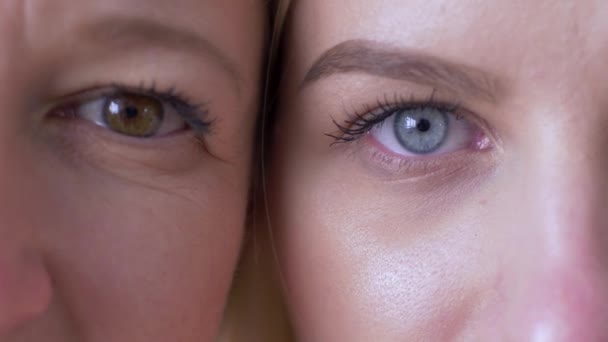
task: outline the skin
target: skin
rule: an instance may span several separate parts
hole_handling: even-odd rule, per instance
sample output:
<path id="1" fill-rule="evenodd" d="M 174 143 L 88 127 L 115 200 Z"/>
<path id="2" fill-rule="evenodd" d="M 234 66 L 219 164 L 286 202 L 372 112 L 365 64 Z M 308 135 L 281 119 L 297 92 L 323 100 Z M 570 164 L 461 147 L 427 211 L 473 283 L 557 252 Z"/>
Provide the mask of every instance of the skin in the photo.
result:
<path id="1" fill-rule="evenodd" d="M 8 342 L 33 341 L 149 341 L 214 341 L 239 251 L 247 205 L 252 144 L 258 103 L 266 9 L 258 0 L 146 1 L 132 0 L 86 1 L 0 0 L 0 14 L 0 106 L 3 118 L 0 127 L 0 276 L 0 340 Z M 189 128 L 164 136 L 140 139 L 123 135 L 80 117 L 67 119 L 54 116 L 56 106 L 67 105 L 93 89 L 104 89 L 115 84 L 136 88 L 143 84 L 165 93 L 170 87 L 193 103 L 203 103 L 212 127 L 198 138 Z"/>
<path id="2" fill-rule="evenodd" d="M 608 5 L 600 1 L 555 2 L 551 1 L 419 1 L 309 0 L 296 2 L 286 36 L 287 45 L 269 176 L 270 211 L 288 304 L 299 341 L 604 341 L 608 339 L 608 242 L 606 127 L 608 123 L 608 74 L 604 71 L 608 50 Z M 354 142 L 337 144 L 324 134 L 338 131 L 332 122 L 345 123 L 353 109 L 361 113 L 386 98 L 425 101 L 431 97 L 456 103 L 468 113 L 463 119 L 478 127 L 488 140 L 478 148 L 467 146 L 435 156 L 405 156 L 391 151 L 368 134 Z M 311 78 L 309 70 L 324 53 L 338 44 L 354 40 L 399 54 L 401 62 L 414 55 L 482 75 L 480 89 L 471 92 L 460 79 L 438 85 L 423 78 L 405 80 L 390 72 L 381 75 L 360 70 L 339 70 Z M 371 64 L 382 65 L 377 57 Z"/>

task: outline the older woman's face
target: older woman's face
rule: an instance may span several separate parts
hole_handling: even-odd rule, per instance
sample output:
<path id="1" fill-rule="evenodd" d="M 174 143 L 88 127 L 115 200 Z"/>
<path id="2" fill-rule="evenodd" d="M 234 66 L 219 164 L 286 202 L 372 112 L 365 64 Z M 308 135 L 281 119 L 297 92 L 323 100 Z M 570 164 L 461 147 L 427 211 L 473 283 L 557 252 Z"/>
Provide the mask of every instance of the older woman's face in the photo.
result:
<path id="1" fill-rule="evenodd" d="M 608 341 L 608 184 L 607 180 L 608 76 L 608 5 L 602 1 L 422 1 L 307 0 L 297 2 L 287 40 L 286 66 L 274 146 L 273 172 L 270 178 L 273 226 L 279 233 L 278 243 L 290 307 L 301 341 L 433 341 L 456 340 L 570 341 Z"/>
<path id="2" fill-rule="evenodd" d="M 27 341 L 211 341 L 216 333 L 240 243 L 246 207 L 251 144 L 256 113 L 265 17 L 264 3 L 256 0 L 185 0 L 171 1 L 127 0 L 86 1 L 0 0 L 0 191 L 0 340 L 8 342 Z"/>

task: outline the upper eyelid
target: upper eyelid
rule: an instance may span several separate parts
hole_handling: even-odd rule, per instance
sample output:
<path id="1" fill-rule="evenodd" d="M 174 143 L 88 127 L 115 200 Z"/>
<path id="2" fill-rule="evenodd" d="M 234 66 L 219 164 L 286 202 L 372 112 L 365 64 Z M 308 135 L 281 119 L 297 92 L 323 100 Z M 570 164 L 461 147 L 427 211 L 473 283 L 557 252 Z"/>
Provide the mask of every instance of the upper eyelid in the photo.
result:
<path id="1" fill-rule="evenodd" d="M 430 96 L 425 100 L 417 100 L 412 97 L 408 99 L 397 95 L 391 100 L 385 95 L 383 99 L 379 98 L 374 106 L 365 105 L 363 111 L 346 112 L 347 118 L 342 124 L 333 119 L 334 125 L 338 128 L 339 132 L 327 133 L 325 135 L 334 139 L 333 145 L 337 143 L 348 142 L 355 140 L 367 133 L 374 127 L 380 124 L 400 110 L 407 110 L 419 107 L 429 106 L 452 113 L 458 118 L 468 118 L 474 115 L 463 109 L 459 101 L 449 100 L 443 100 L 436 97 L 437 93 L 434 89 Z"/>
<path id="2" fill-rule="evenodd" d="M 242 91 L 243 78 L 236 62 L 216 45 L 200 34 L 187 28 L 180 27 L 159 22 L 153 19 L 119 15 L 106 17 L 100 20 L 91 22 L 78 30 L 84 43 L 93 42 L 92 48 L 104 47 L 111 50 L 128 48 L 133 51 L 136 46 L 160 47 L 172 52 L 179 51 L 198 58 L 205 56 L 221 69 L 230 78 L 239 96 Z M 111 45 L 115 49 L 110 49 Z"/>
<path id="3" fill-rule="evenodd" d="M 53 108 L 69 107 L 74 105 L 79 106 L 96 100 L 104 96 L 111 96 L 123 93 L 128 93 L 141 94 L 154 97 L 171 106 L 175 109 L 177 113 L 190 127 L 198 136 L 209 135 L 212 131 L 215 120 L 209 118 L 209 112 L 206 104 L 193 104 L 187 99 L 172 87 L 164 91 L 159 91 L 153 82 L 150 86 L 146 86 L 142 83 L 138 86 L 134 87 L 117 83 L 112 83 L 109 85 L 92 86 L 82 90 L 66 95 L 59 99 L 54 101 L 56 104 Z"/>
<path id="4" fill-rule="evenodd" d="M 136 89 L 115 83 L 112 86 L 116 92 L 132 92 L 149 95 L 157 98 L 162 101 L 169 103 L 176 111 L 179 116 L 194 130 L 196 134 L 200 136 L 210 134 L 215 120 L 209 119 L 209 112 L 206 104 L 200 103 L 194 103 L 183 95 L 177 91 L 175 87 L 171 87 L 163 91 L 159 91 L 154 83 L 147 87 L 142 83 Z"/>
<path id="5" fill-rule="evenodd" d="M 205 113 L 207 112 L 206 104 L 202 103 L 195 103 L 178 92 L 177 92 L 175 87 L 171 87 L 163 91 L 159 91 L 153 82 L 150 86 L 146 86 L 142 83 L 137 86 L 131 86 L 118 83 L 112 83 L 108 85 L 100 85 L 92 86 L 64 96 L 53 102 L 66 102 L 78 100 L 80 102 L 90 101 L 102 96 L 109 96 L 118 95 L 122 93 L 127 93 L 140 94 L 153 97 L 165 102 L 182 102 L 190 107 L 202 108 Z"/>

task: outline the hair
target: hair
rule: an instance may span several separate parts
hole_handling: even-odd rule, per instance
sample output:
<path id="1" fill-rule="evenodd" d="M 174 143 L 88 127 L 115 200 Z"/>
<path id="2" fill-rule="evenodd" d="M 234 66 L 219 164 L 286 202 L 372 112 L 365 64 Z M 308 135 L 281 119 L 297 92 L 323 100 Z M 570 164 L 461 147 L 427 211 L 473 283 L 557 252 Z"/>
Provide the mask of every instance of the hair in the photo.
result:
<path id="1" fill-rule="evenodd" d="M 270 8 L 270 27 L 267 42 L 267 55 L 263 85 L 261 112 L 261 118 L 258 123 L 255 156 L 251 201 L 244 245 L 241 254 L 241 259 L 236 271 L 231 292 L 218 341 L 223 342 L 284 342 L 294 340 L 283 303 L 280 282 L 276 281 L 275 267 L 276 254 L 266 211 L 265 174 L 264 166 L 267 156 L 268 129 L 277 99 L 277 87 L 280 69 L 279 64 L 280 50 L 286 21 L 292 0 L 271 0 L 268 4 Z"/>

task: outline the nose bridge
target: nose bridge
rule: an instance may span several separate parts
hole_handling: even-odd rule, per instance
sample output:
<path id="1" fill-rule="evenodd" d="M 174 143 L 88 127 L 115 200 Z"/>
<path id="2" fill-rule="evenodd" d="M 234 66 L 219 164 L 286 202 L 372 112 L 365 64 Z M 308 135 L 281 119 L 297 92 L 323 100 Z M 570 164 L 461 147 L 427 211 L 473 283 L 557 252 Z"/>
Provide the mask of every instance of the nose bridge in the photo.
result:
<path id="1" fill-rule="evenodd" d="M 553 265 L 576 265 L 580 267 L 597 264 L 604 259 L 604 250 L 608 243 L 608 211 L 605 206 L 608 195 L 608 181 L 605 175 L 608 170 L 608 155 L 604 155 L 603 147 L 606 139 L 602 133 L 603 120 L 600 115 L 593 115 L 591 111 L 589 117 L 579 116 L 573 110 L 583 108 L 574 102 L 572 105 L 549 109 L 537 116 L 540 120 L 529 125 L 536 128 L 527 134 L 532 135 L 517 152 L 517 168 L 509 170 L 510 179 L 508 179 L 510 191 L 507 199 L 518 212 L 508 217 L 508 225 L 518 229 L 506 229 L 507 239 L 525 249 L 516 252 L 512 257 L 533 258 L 535 262 L 525 263 L 530 267 L 539 267 L 546 269 Z"/>
<path id="2" fill-rule="evenodd" d="M 3 140 L 11 138 L 10 135 L 16 132 L 14 125 L 18 119 L 23 116 L 18 114 L 25 105 L 25 96 L 27 92 L 26 86 L 30 75 L 28 71 L 31 69 L 32 65 L 24 37 L 24 31 L 18 14 L 22 5 L 18 5 L 19 1 L 0 1 L 0 113 L 0 135 L 6 136 Z"/>
<path id="3" fill-rule="evenodd" d="M 0 70 L 5 68 L 10 65 L 14 64 L 15 57 L 19 55 L 20 49 L 24 47 L 24 42 L 25 32 L 23 28 L 24 11 L 24 5 L 27 1 L 19 1 L 9 0 L 0 2 L 0 48 Z"/>
<path id="4" fill-rule="evenodd" d="M 534 143 L 526 145 L 526 150 L 520 153 L 522 167 L 514 194 L 510 198 L 521 211 L 505 227 L 509 241 L 503 251 L 503 263 L 498 290 L 501 294 L 505 320 L 505 329 L 511 329 L 510 336 L 517 335 L 517 340 L 542 341 L 563 341 L 580 340 L 591 341 L 608 340 L 608 251 L 608 211 L 605 207 L 608 186 L 604 175 L 607 169 L 607 157 L 602 154 L 603 138 L 599 129 L 602 125 L 598 116 L 592 116 L 585 121 L 573 117 L 535 125 L 538 129 Z M 544 121 L 552 116 L 546 114 L 540 116 Z"/>
<path id="5" fill-rule="evenodd" d="M 44 260 L 33 239 L 34 230 L 43 228 L 32 226 L 32 217 L 37 216 L 36 205 L 30 205 L 36 201 L 35 182 L 27 177 L 31 173 L 28 153 L 24 153 L 27 139 L 20 135 L 17 126 L 21 116 L 25 94 L 25 75 L 27 56 L 19 56 L 24 53 L 22 35 L 19 25 L 18 17 L 19 9 L 25 1 L 0 1 L 0 85 L 0 150 L 0 340 L 4 340 L 5 336 L 47 310 L 52 298 L 52 286 L 50 276 L 45 265 Z"/>
<path id="6" fill-rule="evenodd" d="M 538 142 L 527 156 L 526 163 L 531 167 L 526 183 L 527 192 L 526 197 L 530 199 L 531 214 L 539 229 L 547 257 L 557 260 L 567 259 L 577 263 L 587 263 L 596 258 L 606 244 L 608 211 L 605 207 L 608 185 L 605 175 L 608 168 L 608 159 L 603 150 L 606 140 L 602 133 L 603 118 L 590 110 L 586 111 L 587 115 L 579 115 L 579 110 L 585 107 L 578 104 L 578 108 L 562 108 L 563 118 L 544 125 L 545 132 L 540 132 Z"/>
<path id="7" fill-rule="evenodd" d="M 44 255 L 36 237 L 44 227 L 38 223 L 43 219 L 35 217 L 40 214 L 41 202 L 36 199 L 38 193 L 33 191 L 36 186 L 36 180 L 28 179 L 29 173 L 23 159 L 18 157 L 19 149 L 11 146 L 3 136 L 4 129 L 0 129 L 0 341 L 8 333 L 45 313 L 49 306 L 52 298 L 52 287 L 51 278 L 43 259 Z"/>
<path id="8" fill-rule="evenodd" d="M 0 249 L 0 338 L 10 332 L 45 312 L 49 306 L 52 296 L 52 288 L 51 279 L 43 262 L 37 255 L 21 248 L 19 241 L 13 240 L 7 240 L 3 239 Z"/>

